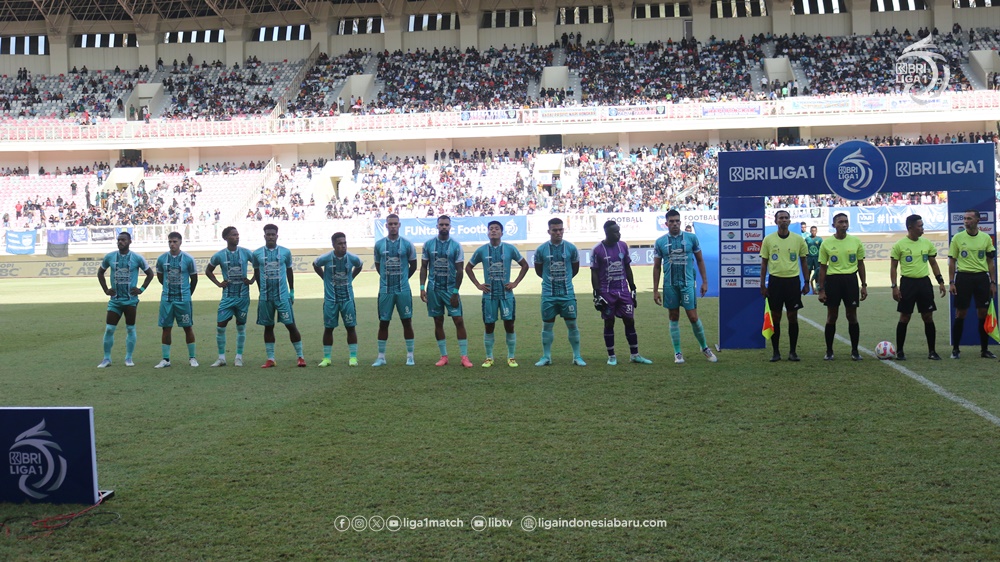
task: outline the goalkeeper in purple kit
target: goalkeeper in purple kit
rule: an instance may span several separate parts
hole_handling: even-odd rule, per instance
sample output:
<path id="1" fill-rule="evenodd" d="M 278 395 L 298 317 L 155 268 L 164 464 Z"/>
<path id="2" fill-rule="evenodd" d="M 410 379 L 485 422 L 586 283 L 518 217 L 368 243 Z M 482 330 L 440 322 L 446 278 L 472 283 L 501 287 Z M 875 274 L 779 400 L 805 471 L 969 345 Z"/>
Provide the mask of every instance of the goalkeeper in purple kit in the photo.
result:
<path id="1" fill-rule="evenodd" d="M 642 364 L 652 364 L 652 361 L 641 356 L 638 350 L 638 341 L 634 319 L 634 311 L 637 303 L 636 296 L 636 288 L 631 268 L 631 259 L 628 245 L 620 240 L 620 226 L 612 219 L 604 223 L 605 239 L 592 249 L 591 256 L 591 279 L 594 292 L 594 304 L 604 321 L 604 337 L 609 358 L 607 364 L 613 366 L 618 364 L 615 352 L 615 318 L 622 318 L 630 351 L 630 362 Z"/>

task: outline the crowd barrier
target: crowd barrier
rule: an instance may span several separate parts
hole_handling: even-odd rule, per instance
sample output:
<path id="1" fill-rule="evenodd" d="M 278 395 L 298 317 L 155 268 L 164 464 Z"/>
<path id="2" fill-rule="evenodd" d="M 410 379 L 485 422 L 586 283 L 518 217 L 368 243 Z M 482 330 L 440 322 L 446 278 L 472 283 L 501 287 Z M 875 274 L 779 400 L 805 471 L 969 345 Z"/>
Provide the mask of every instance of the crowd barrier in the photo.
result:
<path id="1" fill-rule="evenodd" d="M 280 117 L 276 111 L 260 117 L 234 119 L 226 121 L 199 121 L 156 119 L 149 121 L 105 121 L 83 126 L 72 120 L 11 120 L 0 122 L 0 142 L 74 142 L 179 138 L 220 138 L 249 135 L 263 137 L 282 135 L 355 131 L 382 131 L 442 128 L 456 129 L 537 125 L 624 123 L 636 121 L 709 120 L 759 118 L 781 118 L 792 116 L 913 113 L 1000 110 L 1000 91 L 977 90 L 946 93 L 929 101 L 919 102 L 906 95 L 796 97 L 766 101 L 690 102 L 618 106 L 588 106 L 407 113 L 363 114 L 345 114 L 323 117 Z"/>

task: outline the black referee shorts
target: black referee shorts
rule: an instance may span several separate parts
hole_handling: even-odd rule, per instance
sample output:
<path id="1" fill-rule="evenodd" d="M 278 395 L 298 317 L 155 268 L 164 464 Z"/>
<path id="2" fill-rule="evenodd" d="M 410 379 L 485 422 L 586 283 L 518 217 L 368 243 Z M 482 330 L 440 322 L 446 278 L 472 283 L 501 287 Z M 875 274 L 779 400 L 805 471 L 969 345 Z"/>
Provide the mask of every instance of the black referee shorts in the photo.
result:
<path id="1" fill-rule="evenodd" d="M 917 309 L 921 313 L 932 312 L 937 309 L 934 300 L 934 290 L 931 281 L 929 277 L 917 278 L 902 277 L 899 286 L 901 298 L 897 306 L 897 312 L 904 314 L 912 314 L 915 304 Z"/>
<path id="2" fill-rule="evenodd" d="M 955 309 L 964 310 L 969 308 L 971 299 L 975 298 L 976 308 L 988 308 L 991 297 L 989 274 L 985 272 L 978 272 L 972 273 L 962 272 L 958 272 L 955 279 L 956 291 L 957 293 L 954 300 Z"/>
<path id="3" fill-rule="evenodd" d="M 790 278 L 770 276 L 767 287 L 768 289 L 768 305 L 772 311 L 784 309 L 791 311 L 797 310 L 803 308 L 801 297 L 801 286 L 799 277 Z"/>
<path id="4" fill-rule="evenodd" d="M 838 274 L 826 276 L 825 292 L 827 297 L 825 305 L 829 307 L 836 307 L 843 303 L 847 307 L 858 308 L 860 301 L 860 290 L 856 272 L 850 274 Z"/>

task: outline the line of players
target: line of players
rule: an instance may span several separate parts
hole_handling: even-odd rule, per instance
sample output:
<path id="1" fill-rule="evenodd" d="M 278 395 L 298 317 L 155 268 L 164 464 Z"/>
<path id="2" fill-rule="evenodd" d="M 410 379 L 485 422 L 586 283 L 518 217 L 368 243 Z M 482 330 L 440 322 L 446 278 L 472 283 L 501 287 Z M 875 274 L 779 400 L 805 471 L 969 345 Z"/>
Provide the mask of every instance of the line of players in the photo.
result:
<path id="1" fill-rule="evenodd" d="M 779 230 L 765 237 L 761 249 L 761 294 L 768 299 L 774 330 L 771 340 L 773 363 L 782 359 L 779 349 L 780 323 L 783 311 L 787 311 L 789 348 L 788 361 L 799 361 L 796 351 L 798 336 L 797 311 L 803 306 L 801 297 L 812 289 L 827 309 L 825 329 L 826 360 L 834 360 L 833 346 L 840 305 L 844 305 L 849 331 L 852 360 L 862 361 L 858 348 L 860 336 L 857 308 L 868 296 L 864 246 L 856 236 L 848 234 L 849 220 L 846 214 L 839 213 L 833 217 L 834 236 L 824 239 L 817 237 L 815 225 L 805 237 L 806 223 L 801 223 L 802 236 L 789 231 L 790 214 L 779 209 L 774 216 Z M 960 346 L 967 313 L 973 298 L 977 309 L 981 357 L 991 359 L 997 358 L 988 348 L 988 337 L 983 324 L 990 303 L 996 295 L 997 283 L 996 249 L 990 236 L 979 231 L 980 212 L 970 208 L 964 214 L 964 229 L 952 237 L 948 253 L 948 282 L 947 286 L 936 261 L 937 251 L 933 243 L 923 237 L 923 221 L 919 215 L 909 215 L 906 220 L 907 235 L 896 243 L 890 251 L 890 275 L 892 294 L 900 314 L 896 329 L 896 360 L 906 360 L 904 348 L 908 324 L 915 307 L 923 319 L 929 360 L 941 360 L 935 348 L 936 332 L 933 316 L 936 307 L 931 271 L 938 285 L 939 296 L 953 295 L 956 312 L 952 325 L 952 359 L 960 359 Z"/>
<path id="2" fill-rule="evenodd" d="M 502 241 L 503 225 L 496 220 L 488 224 L 488 242 L 476 250 L 466 265 L 462 246 L 450 237 L 451 219 L 443 215 L 437 220 L 438 235 L 424 244 L 419 276 L 420 296 L 434 322 L 440 357 L 435 366 L 449 364 L 444 324 L 445 313 L 453 319 L 457 334 L 461 366 L 472 367 L 459 292 L 465 275 L 481 291 L 486 369 L 494 365 L 495 329 L 498 319 L 504 323 L 508 367 L 517 367 L 514 292 L 529 270 L 528 262 L 514 246 Z M 259 287 L 257 324 L 263 326 L 267 359 L 262 368 L 275 367 L 275 321 L 285 324 L 297 356 L 297 366 L 306 367 L 300 334 L 294 322 L 294 280 L 291 251 L 277 245 L 278 227 L 270 223 L 264 227 L 265 245 L 252 252 L 239 246 L 239 233 L 234 226 L 222 230 L 227 247 L 212 256 L 204 274 L 223 291 L 217 317 L 218 358 L 211 366 L 226 366 L 226 332 L 229 322 L 236 318 L 237 343 L 234 364 L 242 367 L 251 284 Z M 697 311 L 696 272 L 701 276 L 700 296 L 706 295 L 708 284 L 699 241 L 693 233 L 681 231 L 679 211 L 667 212 L 668 233 L 655 241 L 653 270 L 654 302 L 668 309 L 675 363 L 685 363 L 680 344 L 679 313 L 683 306 L 703 355 L 712 363 L 718 360 L 707 344 Z M 604 224 L 605 238 L 591 253 L 591 280 L 595 307 L 601 314 L 609 365 L 616 365 L 615 322 L 621 317 L 633 364 L 652 364 L 639 353 L 634 318 L 637 301 L 629 248 L 620 238 L 620 228 L 613 220 Z M 535 366 L 551 366 L 556 316 L 564 318 L 575 365 L 583 366 L 573 280 L 580 268 L 578 248 L 563 239 L 563 220 L 554 217 L 547 223 L 550 240 L 539 246 L 534 255 L 534 270 L 542 280 L 542 355 Z M 394 313 L 399 313 L 407 352 L 406 365 L 414 365 L 413 301 L 409 280 L 417 268 L 415 245 L 399 235 L 400 218 L 392 213 L 386 219 L 387 236 L 374 244 L 375 268 L 379 274 L 378 313 L 378 354 L 373 367 L 385 366 L 388 331 Z M 127 329 L 125 366 L 131 366 L 136 341 L 135 322 L 139 297 L 149 286 L 155 273 L 142 256 L 130 251 L 131 235 L 124 231 L 117 237 L 118 251 L 105 255 L 97 275 L 102 288 L 109 297 L 101 369 L 110 365 L 116 327 L 124 315 Z M 168 234 L 168 251 L 156 259 L 155 274 L 162 287 L 158 324 L 162 329 L 162 359 L 155 368 L 171 367 L 171 330 L 175 324 L 185 331 L 190 366 L 197 367 L 191 298 L 199 282 L 193 258 L 181 250 L 182 236 L 175 232 Z M 332 235 L 333 250 L 315 259 L 313 269 L 324 280 L 324 358 L 318 366 L 331 366 L 333 332 L 342 319 L 347 333 L 350 366 L 357 366 L 357 316 L 352 283 L 364 266 L 360 258 L 348 252 L 345 233 Z M 477 278 L 475 268 L 482 263 L 484 282 Z M 511 281 L 512 263 L 521 267 L 515 279 Z M 104 276 L 110 270 L 111 286 Z M 146 274 L 139 286 L 139 272 Z"/>

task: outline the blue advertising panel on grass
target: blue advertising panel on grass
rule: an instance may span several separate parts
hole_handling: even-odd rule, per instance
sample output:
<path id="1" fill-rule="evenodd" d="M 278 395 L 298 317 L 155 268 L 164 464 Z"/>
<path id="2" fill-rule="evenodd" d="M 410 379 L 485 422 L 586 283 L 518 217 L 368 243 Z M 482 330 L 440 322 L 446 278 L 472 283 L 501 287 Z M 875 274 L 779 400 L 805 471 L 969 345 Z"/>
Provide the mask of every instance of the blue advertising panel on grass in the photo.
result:
<path id="1" fill-rule="evenodd" d="M 913 214 L 920 215 L 923 221 L 925 232 L 948 230 L 948 214 L 947 205 L 943 204 L 934 205 L 909 205 L 842 207 L 834 207 L 830 209 L 831 217 L 839 213 L 846 213 L 850 221 L 850 231 L 855 234 L 866 233 L 901 232 L 906 230 L 905 223 L 906 217 Z"/>
<path id="2" fill-rule="evenodd" d="M 719 156 L 720 204 L 719 212 L 720 286 L 719 334 L 721 347 L 743 349 L 764 347 L 766 342 L 760 333 L 764 298 L 760 293 L 760 269 L 747 266 L 760 265 L 758 253 L 766 228 L 773 224 L 774 208 L 765 212 L 763 198 L 769 196 L 833 194 L 854 201 L 861 201 L 881 192 L 945 191 L 949 192 L 946 219 L 950 237 L 956 233 L 955 216 L 961 223 L 961 213 L 966 207 L 981 210 L 980 228 L 995 238 L 994 157 L 992 144 L 954 144 L 880 148 L 863 141 L 848 141 L 833 149 L 737 152 L 722 152 Z M 923 215 L 926 230 L 943 226 L 939 207 L 920 205 L 905 211 L 901 209 L 862 207 L 845 209 L 851 219 L 851 232 L 904 230 L 894 225 L 912 213 Z M 973 319 L 972 328 L 965 329 L 962 344 L 979 342 Z M 947 269 L 946 256 L 941 256 L 942 271 Z"/>
<path id="3" fill-rule="evenodd" d="M 0 467 L 0 502 L 20 503 L 26 501 L 55 503 L 96 504 L 99 498 L 93 426 L 93 409 L 89 407 L 43 408 L 5 408 L 0 408 L 0 446 L 3 450 L 5 466 Z"/>
<path id="4" fill-rule="evenodd" d="M 466 217 L 451 217 L 451 237 L 460 243 L 473 243 L 477 242 L 486 243 L 488 239 L 488 223 L 495 220 L 504 225 L 504 232 L 503 239 L 508 242 L 522 242 L 527 240 L 527 218 L 523 216 L 511 216 Z M 426 218 L 400 218 L 400 235 L 415 244 L 421 244 L 438 235 L 437 224 L 437 217 Z M 374 223 L 374 230 L 376 239 L 380 239 L 388 235 L 385 224 L 385 219 L 377 219 Z"/>

